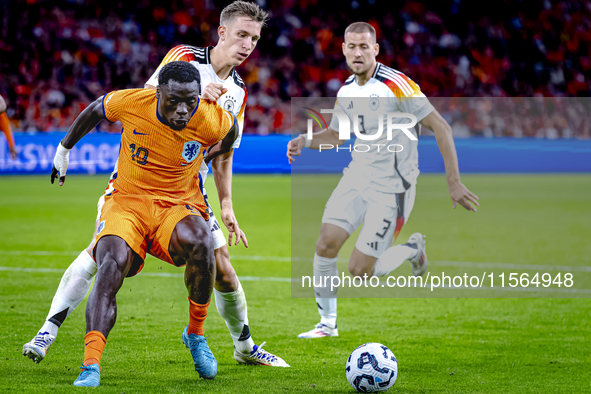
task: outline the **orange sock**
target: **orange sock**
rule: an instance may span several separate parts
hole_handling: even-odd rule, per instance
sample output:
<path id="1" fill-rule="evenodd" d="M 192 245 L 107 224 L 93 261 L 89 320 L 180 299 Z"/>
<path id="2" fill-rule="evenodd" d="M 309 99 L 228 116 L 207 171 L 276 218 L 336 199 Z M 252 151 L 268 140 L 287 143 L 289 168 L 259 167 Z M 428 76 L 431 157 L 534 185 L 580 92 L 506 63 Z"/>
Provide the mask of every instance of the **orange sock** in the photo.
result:
<path id="1" fill-rule="evenodd" d="M 204 323 L 207 316 L 208 308 L 211 301 L 204 305 L 195 303 L 189 297 L 190 305 L 189 309 L 190 313 L 190 317 L 189 326 L 187 334 L 195 333 L 194 334 L 202 336 L 204 335 Z"/>
<path id="2" fill-rule="evenodd" d="M 102 333 L 98 331 L 91 331 L 85 335 L 85 341 L 84 364 L 87 365 L 94 364 L 98 364 L 100 369 L 100 360 L 106 344 L 106 339 Z"/>
<path id="3" fill-rule="evenodd" d="M 4 113 L 0 114 L 0 131 L 4 132 L 5 135 L 7 140 L 10 147 L 14 147 L 15 143 L 14 142 L 14 138 L 12 134 L 10 123 L 7 115 L 4 111 Z"/>

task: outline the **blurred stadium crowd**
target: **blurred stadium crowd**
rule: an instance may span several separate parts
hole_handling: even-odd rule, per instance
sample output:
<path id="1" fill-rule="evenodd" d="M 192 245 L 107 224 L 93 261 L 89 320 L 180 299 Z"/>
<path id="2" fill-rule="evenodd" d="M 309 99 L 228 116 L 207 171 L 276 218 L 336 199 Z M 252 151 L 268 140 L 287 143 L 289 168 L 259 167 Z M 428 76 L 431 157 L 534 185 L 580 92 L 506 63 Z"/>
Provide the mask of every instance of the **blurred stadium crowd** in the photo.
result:
<path id="1" fill-rule="evenodd" d="M 414 1 L 360 0 L 257 0 L 269 12 L 271 19 L 255 52 L 238 70 L 249 89 L 245 133 L 290 133 L 290 97 L 333 96 L 349 74 L 341 52 L 342 34 L 349 23 L 360 20 L 370 22 L 377 29 L 380 52 L 378 60 L 405 73 L 418 82 L 428 97 L 471 97 L 464 105 L 456 105 L 457 100 L 442 101 L 441 108 L 459 136 L 488 135 L 589 138 L 589 127 L 578 127 L 591 111 L 589 100 L 580 99 L 571 107 L 562 97 L 588 97 L 591 93 L 591 2 L 571 0 L 493 0 L 486 2 L 467 0 Z M 0 4 L 0 93 L 7 99 L 10 117 L 16 129 L 26 131 L 66 130 L 80 111 L 94 99 L 111 90 L 142 87 L 169 49 L 180 43 L 199 46 L 216 44 L 220 10 L 230 1 L 198 0 L 177 0 L 158 2 L 150 0 L 102 2 L 95 0 L 17 0 Z M 551 110 L 534 125 L 521 121 L 519 111 L 488 97 L 555 97 Z M 119 132 L 118 126 L 104 123 L 100 125 L 104 131 Z"/>

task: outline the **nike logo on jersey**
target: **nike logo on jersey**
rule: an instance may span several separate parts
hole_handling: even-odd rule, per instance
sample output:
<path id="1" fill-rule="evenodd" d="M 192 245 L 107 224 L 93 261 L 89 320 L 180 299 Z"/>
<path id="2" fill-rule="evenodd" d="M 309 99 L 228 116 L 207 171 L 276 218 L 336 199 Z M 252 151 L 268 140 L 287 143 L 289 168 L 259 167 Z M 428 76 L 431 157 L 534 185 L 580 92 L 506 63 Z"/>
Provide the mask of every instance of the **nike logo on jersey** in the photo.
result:
<path id="1" fill-rule="evenodd" d="M 150 135 L 147 133 L 141 133 L 136 131 L 136 129 L 134 129 L 133 132 L 133 134 L 140 135 Z"/>
<path id="2" fill-rule="evenodd" d="M 87 346 L 91 343 L 96 342 L 96 340 L 92 340 L 87 343 L 85 343 L 85 346 Z"/>

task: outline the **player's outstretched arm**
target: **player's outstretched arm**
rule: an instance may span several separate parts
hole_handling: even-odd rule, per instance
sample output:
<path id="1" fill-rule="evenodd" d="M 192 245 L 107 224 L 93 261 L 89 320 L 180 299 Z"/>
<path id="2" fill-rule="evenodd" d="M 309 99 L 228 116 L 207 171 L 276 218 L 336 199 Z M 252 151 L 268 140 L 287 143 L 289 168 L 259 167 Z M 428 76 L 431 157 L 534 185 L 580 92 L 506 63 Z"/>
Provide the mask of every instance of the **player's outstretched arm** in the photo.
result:
<path id="1" fill-rule="evenodd" d="M 228 153 L 232 151 L 232 147 L 234 143 L 240 134 L 240 130 L 238 122 L 236 116 L 232 113 L 233 119 L 233 125 L 223 140 L 215 144 L 208 148 L 206 156 L 204 160 L 207 165 L 215 158 L 220 155 Z"/>
<path id="2" fill-rule="evenodd" d="M 319 149 L 321 144 L 325 146 L 328 150 L 344 144 L 345 140 L 341 140 L 337 137 L 339 133 L 329 128 L 313 134 L 313 138 L 311 140 L 307 139 L 306 134 L 302 134 L 287 143 L 287 157 L 290 164 L 295 161 L 294 156 L 301 156 L 301 150 L 305 147 L 312 149 Z"/>
<path id="3" fill-rule="evenodd" d="M 229 233 L 228 243 L 231 247 L 234 234 L 236 237 L 235 246 L 242 241 L 247 248 L 249 244 L 244 233 L 240 228 L 236 219 L 233 209 L 231 188 L 232 183 L 233 145 L 239 135 L 239 124 L 234 114 L 234 122 L 232 127 L 224 139 L 210 148 L 205 160 L 206 164 L 212 162 L 212 168 L 221 207 L 221 218 Z"/>
<path id="4" fill-rule="evenodd" d="M 453 139 L 453 135 L 451 127 L 443 117 L 439 113 L 437 110 L 433 110 L 430 114 L 425 117 L 420 123 L 434 132 L 438 146 L 444 160 L 445 167 L 450 196 L 453 202 L 453 208 L 455 209 L 458 203 L 468 210 L 476 212 L 476 207 L 479 207 L 478 197 L 464 186 L 460 179 L 457 155 Z"/>
<path id="5" fill-rule="evenodd" d="M 59 174 L 59 185 L 62 186 L 64 184 L 69 160 L 69 152 L 80 139 L 98 125 L 101 120 L 106 119 L 103 112 L 102 105 L 102 97 L 91 104 L 77 117 L 66 135 L 57 148 L 52 170 L 51 179 L 52 185 Z"/>
<path id="6" fill-rule="evenodd" d="M 238 245 L 241 240 L 248 249 L 248 242 L 245 234 L 240 228 L 234 213 L 233 208 L 231 189 L 232 179 L 233 149 L 232 151 L 217 156 L 212 162 L 212 168 L 221 207 L 221 217 L 222 221 L 228 230 L 228 245 L 232 246 L 233 235 L 237 236 L 234 245 Z"/>

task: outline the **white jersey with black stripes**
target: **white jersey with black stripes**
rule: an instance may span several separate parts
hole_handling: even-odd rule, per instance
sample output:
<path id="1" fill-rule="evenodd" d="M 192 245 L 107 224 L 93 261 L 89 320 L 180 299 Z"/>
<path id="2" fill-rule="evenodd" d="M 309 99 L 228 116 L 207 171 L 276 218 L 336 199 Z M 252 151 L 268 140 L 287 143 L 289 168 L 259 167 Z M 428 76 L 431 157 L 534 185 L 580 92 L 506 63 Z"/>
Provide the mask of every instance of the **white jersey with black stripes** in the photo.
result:
<path id="1" fill-rule="evenodd" d="M 218 104 L 236 116 L 238 122 L 240 135 L 233 144 L 233 148 L 238 148 L 240 144 L 244 125 L 244 114 L 248 94 L 244 83 L 234 68 L 229 77 L 224 80 L 220 79 L 213 68 L 210 59 L 210 54 L 213 48 L 212 46 L 202 48 L 185 45 L 180 45 L 171 49 L 145 85 L 158 86 L 158 74 L 163 66 L 172 61 L 185 61 L 189 62 L 196 67 L 200 74 L 202 89 L 210 83 L 215 83 L 222 84 L 228 91 L 217 100 Z M 200 170 L 200 174 L 204 183 L 207 176 L 208 170 L 208 166 L 203 162 Z"/>
<path id="2" fill-rule="evenodd" d="M 352 152 L 352 160 L 346 171 L 353 171 L 368 179 L 372 188 L 383 193 L 402 193 L 416 183 L 419 172 L 418 163 L 417 140 L 412 140 L 402 130 L 393 130 L 390 140 L 387 133 L 388 123 L 387 113 L 412 113 L 418 122 L 425 118 L 434 109 L 417 84 L 401 72 L 378 63 L 371 78 L 362 86 L 358 85 L 354 75 L 350 76 L 338 92 L 335 107 L 346 114 L 350 120 L 352 136 L 356 127 L 362 137 L 356 138 Z M 339 132 L 339 123 L 337 117 L 333 115 L 329 128 Z M 393 117 L 391 124 L 412 122 L 409 118 Z M 407 130 L 418 139 L 420 132 L 420 124 Z M 373 139 L 372 135 L 379 134 L 380 127 L 383 131 L 380 137 Z"/>

